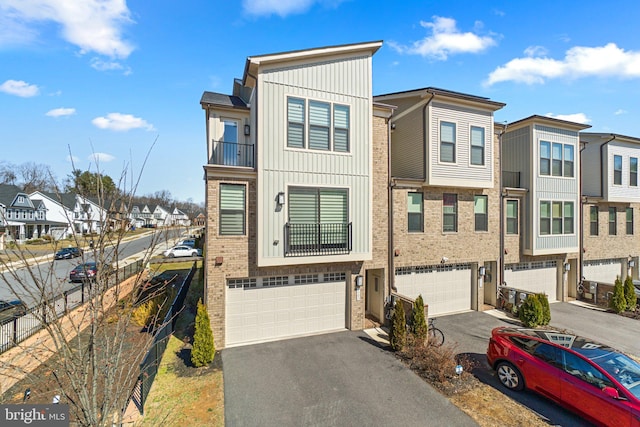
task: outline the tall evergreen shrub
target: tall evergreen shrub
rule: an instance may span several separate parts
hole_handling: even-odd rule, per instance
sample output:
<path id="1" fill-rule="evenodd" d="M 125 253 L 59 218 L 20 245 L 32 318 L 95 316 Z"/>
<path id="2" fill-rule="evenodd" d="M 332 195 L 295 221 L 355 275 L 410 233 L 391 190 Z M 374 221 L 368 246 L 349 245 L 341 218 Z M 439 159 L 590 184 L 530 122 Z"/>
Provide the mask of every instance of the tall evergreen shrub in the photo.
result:
<path id="1" fill-rule="evenodd" d="M 424 343 L 427 337 L 428 328 L 425 316 L 423 296 L 419 295 L 414 302 L 412 316 L 412 332 L 416 338 L 417 342 Z"/>
<path id="2" fill-rule="evenodd" d="M 543 313 L 542 304 L 540 301 L 538 293 L 530 295 L 524 300 L 519 309 L 519 318 L 525 327 L 535 327 L 540 325 L 543 317 Z"/>
<path id="3" fill-rule="evenodd" d="M 200 299 L 198 302 L 195 323 L 194 339 L 191 354 L 191 361 L 195 367 L 200 367 L 205 366 L 214 360 L 215 354 L 215 347 L 213 335 L 210 325 L 210 321 L 207 310 L 207 308 Z"/>
<path id="4" fill-rule="evenodd" d="M 619 277 L 616 277 L 614 287 L 613 294 L 609 302 L 610 308 L 617 313 L 623 312 L 627 307 L 627 301 L 625 297 L 624 288 L 622 283 Z"/>
<path id="5" fill-rule="evenodd" d="M 624 292 L 628 310 L 634 310 L 636 306 L 637 302 L 637 298 L 635 290 L 631 276 L 627 276 L 624 282 Z"/>
<path id="6" fill-rule="evenodd" d="M 404 347 L 406 343 L 406 321 L 404 308 L 400 299 L 396 299 L 390 332 L 390 345 L 394 351 L 401 351 Z"/>

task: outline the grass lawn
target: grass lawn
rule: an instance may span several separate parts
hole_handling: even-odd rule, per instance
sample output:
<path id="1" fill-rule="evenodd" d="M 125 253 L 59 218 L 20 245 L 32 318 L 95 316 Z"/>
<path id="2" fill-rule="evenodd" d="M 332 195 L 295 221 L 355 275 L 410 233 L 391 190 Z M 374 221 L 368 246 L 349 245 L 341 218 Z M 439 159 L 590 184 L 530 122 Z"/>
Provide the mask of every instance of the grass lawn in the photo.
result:
<path id="1" fill-rule="evenodd" d="M 200 368 L 193 367 L 190 361 L 191 344 L 193 337 L 197 300 L 202 297 L 204 285 L 202 275 L 198 272 L 194 277 L 185 302 L 185 308 L 179 316 L 174 332 L 169 341 L 150 392 L 145 403 L 144 414 L 138 425 L 147 426 L 169 425 L 224 426 L 224 406 L 223 375 L 220 355 L 217 354 L 213 363 L 206 367 Z M 171 268 L 177 268 L 181 263 L 177 263 Z"/>

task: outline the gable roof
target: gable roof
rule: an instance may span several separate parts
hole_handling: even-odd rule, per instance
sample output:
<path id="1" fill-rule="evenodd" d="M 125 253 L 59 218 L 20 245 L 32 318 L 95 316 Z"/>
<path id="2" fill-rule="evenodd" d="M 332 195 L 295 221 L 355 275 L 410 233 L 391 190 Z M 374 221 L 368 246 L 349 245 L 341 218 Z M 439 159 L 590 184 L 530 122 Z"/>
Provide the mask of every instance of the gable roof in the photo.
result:
<path id="1" fill-rule="evenodd" d="M 208 106 L 213 106 L 229 108 L 238 109 L 248 110 L 249 108 L 245 102 L 241 98 L 237 96 L 221 94 L 222 93 L 211 92 L 205 91 L 203 94 L 200 102 L 203 108 L 205 108 Z"/>

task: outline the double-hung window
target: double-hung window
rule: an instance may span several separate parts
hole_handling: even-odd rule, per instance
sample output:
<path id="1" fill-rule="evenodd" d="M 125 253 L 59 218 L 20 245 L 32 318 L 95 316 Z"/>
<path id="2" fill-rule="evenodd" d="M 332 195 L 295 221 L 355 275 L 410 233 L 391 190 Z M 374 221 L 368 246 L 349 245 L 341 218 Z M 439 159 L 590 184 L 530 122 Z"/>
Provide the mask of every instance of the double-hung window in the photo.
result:
<path id="1" fill-rule="evenodd" d="M 340 105 L 334 105 L 334 151 L 341 152 L 349 152 L 349 136 L 350 110 L 348 106 Z"/>
<path id="2" fill-rule="evenodd" d="M 287 147 L 325 151 L 350 152 L 350 107 L 346 105 L 333 104 L 316 100 L 308 100 L 301 98 L 287 97 Z"/>
<path id="3" fill-rule="evenodd" d="M 629 185 L 632 186 L 638 186 L 638 158 L 634 157 L 630 157 L 630 164 L 629 181 Z"/>
<path id="4" fill-rule="evenodd" d="M 550 201 L 540 201 L 540 235 L 548 235 L 573 234 L 575 217 L 574 210 L 574 202 Z"/>
<path id="5" fill-rule="evenodd" d="M 540 201 L 540 235 L 547 235 L 551 234 L 551 202 L 547 201 Z"/>
<path id="6" fill-rule="evenodd" d="M 443 196 L 443 232 L 457 232 L 457 194 L 452 194 L 444 193 Z"/>
<path id="7" fill-rule="evenodd" d="M 608 211 L 609 221 L 608 220 L 609 226 L 609 235 L 616 235 L 617 233 L 617 219 L 616 221 L 617 212 L 615 207 L 609 207 Z"/>
<path id="8" fill-rule="evenodd" d="M 518 200 L 507 200 L 506 205 L 506 233 L 514 235 L 518 233 Z"/>
<path id="9" fill-rule="evenodd" d="M 562 234 L 563 226 L 563 221 L 562 202 L 552 202 L 552 234 Z"/>
<path id="10" fill-rule="evenodd" d="M 626 208 L 626 234 L 629 235 L 633 235 L 634 233 L 634 221 L 633 208 L 628 207 L 630 208 Z"/>
<path id="11" fill-rule="evenodd" d="M 550 142 L 542 141 L 540 143 L 540 175 L 550 175 L 551 165 L 551 146 Z"/>
<path id="12" fill-rule="evenodd" d="M 589 212 L 590 218 L 590 235 L 592 236 L 596 236 L 598 235 L 599 223 L 598 218 L 599 210 L 597 206 L 590 206 L 590 214 Z"/>
<path id="13" fill-rule="evenodd" d="M 474 205 L 475 227 L 475 232 L 482 231 L 488 231 L 488 196 L 484 195 L 474 196 Z"/>
<path id="14" fill-rule="evenodd" d="M 562 144 L 558 143 L 552 143 L 552 176 L 562 176 Z"/>
<path id="15" fill-rule="evenodd" d="M 246 226 L 245 215 L 246 191 L 246 186 L 242 184 L 220 184 L 220 208 L 219 231 L 219 235 L 244 235 Z"/>
<path id="16" fill-rule="evenodd" d="M 288 254 L 303 253 L 311 254 L 326 253 L 343 253 L 350 250 L 348 214 L 348 189 L 295 187 L 290 187 L 289 192 L 289 215 L 287 248 Z"/>
<path id="17" fill-rule="evenodd" d="M 305 122 L 306 118 L 305 109 L 305 101 L 304 99 L 288 97 L 287 114 L 288 123 L 287 134 L 287 146 L 295 148 L 305 148 Z"/>
<path id="18" fill-rule="evenodd" d="M 564 147 L 563 170 L 563 177 L 574 177 L 574 145 L 565 144 Z"/>
<path id="19" fill-rule="evenodd" d="M 309 100 L 309 148 L 311 149 L 328 151 L 330 148 L 330 135 L 331 121 L 330 117 L 331 105 L 328 103 Z"/>
<path id="20" fill-rule="evenodd" d="M 424 214 L 423 209 L 423 193 L 419 192 L 409 192 L 408 195 L 408 232 L 420 232 L 424 231 L 423 226 L 424 222 L 423 217 Z"/>
<path id="21" fill-rule="evenodd" d="M 440 162 L 446 162 L 455 163 L 456 159 L 455 153 L 456 149 L 456 124 L 454 123 L 441 121 L 440 124 Z"/>
<path id="22" fill-rule="evenodd" d="M 622 156 L 618 155 L 614 155 L 614 184 L 617 185 L 622 185 Z"/>
<path id="23" fill-rule="evenodd" d="M 471 126 L 471 165 L 485 165 L 485 129 L 481 127 Z"/>
<path id="24" fill-rule="evenodd" d="M 563 202 L 563 234 L 574 234 L 574 202 Z"/>

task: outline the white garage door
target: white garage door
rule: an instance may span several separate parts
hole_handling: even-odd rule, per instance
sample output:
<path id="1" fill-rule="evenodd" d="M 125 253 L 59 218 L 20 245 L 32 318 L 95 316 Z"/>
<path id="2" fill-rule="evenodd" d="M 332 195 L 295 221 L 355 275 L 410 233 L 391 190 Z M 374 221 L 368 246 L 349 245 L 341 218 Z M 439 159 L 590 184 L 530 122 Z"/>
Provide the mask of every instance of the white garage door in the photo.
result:
<path id="1" fill-rule="evenodd" d="M 471 269 L 469 264 L 423 266 L 415 267 L 404 267 L 396 269 L 395 284 L 399 294 L 415 299 L 421 294 L 428 307 L 428 315 L 433 316 L 469 310 L 471 309 Z"/>
<path id="2" fill-rule="evenodd" d="M 227 284 L 226 305 L 226 347 L 274 340 L 344 329 L 346 324 L 346 291 L 345 274 L 318 275 L 290 276 L 229 280 Z"/>
<path id="3" fill-rule="evenodd" d="M 549 302 L 553 302 L 557 301 L 557 265 L 555 261 L 548 261 L 544 262 L 535 262 L 515 264 L 510 264 L 505 266 L 504 279 L 508 287 L 510 287 L 534 293 L 543 293 L 547 295 Z"/>
<path id="4" fill-rule="evenodd" d="M 614 284 L 616 277 L 620 276 L 622 271 L 622 264 L 620 259 L 605 259 L 601 260 L 584 261 L 583 268 L 583 274 L 586 280 L 610 284 Z"/>

